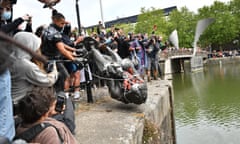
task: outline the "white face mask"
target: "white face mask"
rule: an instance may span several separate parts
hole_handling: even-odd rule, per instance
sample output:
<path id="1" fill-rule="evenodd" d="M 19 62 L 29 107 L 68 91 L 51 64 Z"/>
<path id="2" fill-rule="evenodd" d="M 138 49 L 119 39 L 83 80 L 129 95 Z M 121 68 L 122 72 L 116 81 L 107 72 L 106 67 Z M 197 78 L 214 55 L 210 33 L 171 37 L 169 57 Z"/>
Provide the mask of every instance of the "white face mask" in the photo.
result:
<path id="1" fill-rule="evenodd" d="M 1 19 L 4 20 L 9 20 L 10 19 L 12 15 L 11 11 L 3 11 L 2 16 L 1 14 Z"/>
<path id="2" fill-rule="evenodd" d="M 75 38 L 74 37 L 70 37 L 71 42 L 72 41 L 75 41 Z"/>

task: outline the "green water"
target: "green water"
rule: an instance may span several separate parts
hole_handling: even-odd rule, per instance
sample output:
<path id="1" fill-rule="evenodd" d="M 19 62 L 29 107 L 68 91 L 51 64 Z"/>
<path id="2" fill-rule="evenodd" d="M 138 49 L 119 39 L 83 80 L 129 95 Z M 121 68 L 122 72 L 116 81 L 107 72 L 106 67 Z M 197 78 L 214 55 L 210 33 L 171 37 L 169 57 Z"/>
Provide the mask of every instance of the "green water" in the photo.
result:
<path id="1" fill-rule="evenodd" d="M 176 124 L 177 144 L 240 144 L 240 64 L 235 65 L 220 65 L 208 67 L 202 72 L 195 73 L 191 73 L 177 74 L 173 75 L 174 99 L 174 107 Z"/>

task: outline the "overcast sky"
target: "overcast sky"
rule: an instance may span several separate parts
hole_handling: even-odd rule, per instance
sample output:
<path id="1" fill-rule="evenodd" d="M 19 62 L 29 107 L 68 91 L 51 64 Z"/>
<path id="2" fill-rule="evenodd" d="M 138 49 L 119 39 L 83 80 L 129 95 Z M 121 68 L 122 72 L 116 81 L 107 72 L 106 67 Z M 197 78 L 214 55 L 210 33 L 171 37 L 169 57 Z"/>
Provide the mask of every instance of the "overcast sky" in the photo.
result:
<path id="1" fill-rule="evenodd" d="M 108 21 L 113 20 L 117 18 L 125 17 L 137 14 L 139 14 L 142 7 L 148 8 L 152 7 L 159 8 L 163 9 L 168 7 L 177 6 L 178 9 L 185 6 L 192 11 L 197 12 L 197 9 L 205 5 L 211 5 L 216 0 L 102 0 L 102 4 L 103 10 L 104 21 Z M 49 24 L 51 21 L 51 11 L 48 9 L 42 9 L 43 5 L 36 0 L 18 0 L 17 5 L 14 6 L 14 17 L 18 17 L 25 14 L 29 14 L 33 16 L 33 26 L 34 30 L 37 26 L 44 24 Z M 100 0 L 79 0 L 80 15 L 81 21 L 82 26 L 89 26 L 97 24 L 99 20 L 101 20 L 100 4 Z M 77 26 L 77 22 L 75 4 L 76 0 L 61 0 L 61 2 L 55 7 L 59 12 L 63 13 L 67 20 L 71 22 L 73 26 Z M 228 2 L 231 0 L 217 0 L 224 2 Z"/>

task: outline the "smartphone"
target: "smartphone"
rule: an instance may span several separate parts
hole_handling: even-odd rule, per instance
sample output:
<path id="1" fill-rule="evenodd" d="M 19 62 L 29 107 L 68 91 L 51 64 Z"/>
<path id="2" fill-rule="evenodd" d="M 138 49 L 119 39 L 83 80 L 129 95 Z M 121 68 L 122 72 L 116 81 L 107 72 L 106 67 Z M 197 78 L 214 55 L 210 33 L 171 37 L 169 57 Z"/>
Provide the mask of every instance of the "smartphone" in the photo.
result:
<path id="1" fill-rule="evenodd" d="M 55 108 L 56 111 L 61 113 L 63 111 L 63 107 L 65 104 L 65 98 L 66 100 L 65 95 L 59 95 L 61 94 L 57 95 L 57 100 Z"/>
<path id="2" fill-rule="evenodd" d="M 54 66 L 56 62 L 54 61 L 49 61 L 46 67 L 46 72 L 49 73 L 53 71 L 54 70 Z"/>

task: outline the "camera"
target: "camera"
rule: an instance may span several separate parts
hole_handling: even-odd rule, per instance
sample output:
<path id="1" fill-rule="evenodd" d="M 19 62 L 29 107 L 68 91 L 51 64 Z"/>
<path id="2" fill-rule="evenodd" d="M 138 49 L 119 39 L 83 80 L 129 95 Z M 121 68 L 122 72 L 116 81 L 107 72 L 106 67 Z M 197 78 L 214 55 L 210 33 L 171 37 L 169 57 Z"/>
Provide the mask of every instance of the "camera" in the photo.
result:
<path id="1" fill-rule="evenodd" d="M 56 62 L 54 60 L 52 61 L 47 61 L 49 62 L 45 65 L 45 69 L 47 73 L 49 73 L 53 71 L 54 70 L 54 66 Z"/>
<path id="2" fill-rule="evenodd" d="M 52 7 L 56 5 L 56 4 L 60 2 L 60 0 L 38 0 L 46 5 L 43 6 L 43 8 L 45 8 Z"/>
<path id="3" fill-rule="evenodd" d="M 29 19 L 27 21 L 29 24 L 32 20 L 32 16 L 29 16 Z"/>
<path id="4" fill-rule="evenodd" d="M 58 92 L 57 95 L 57 100 L 55 108 L 56 111 L 60 113 L 63 111 L 63 108 L 66 102 L 66 97 L 64 92 Z"/>

